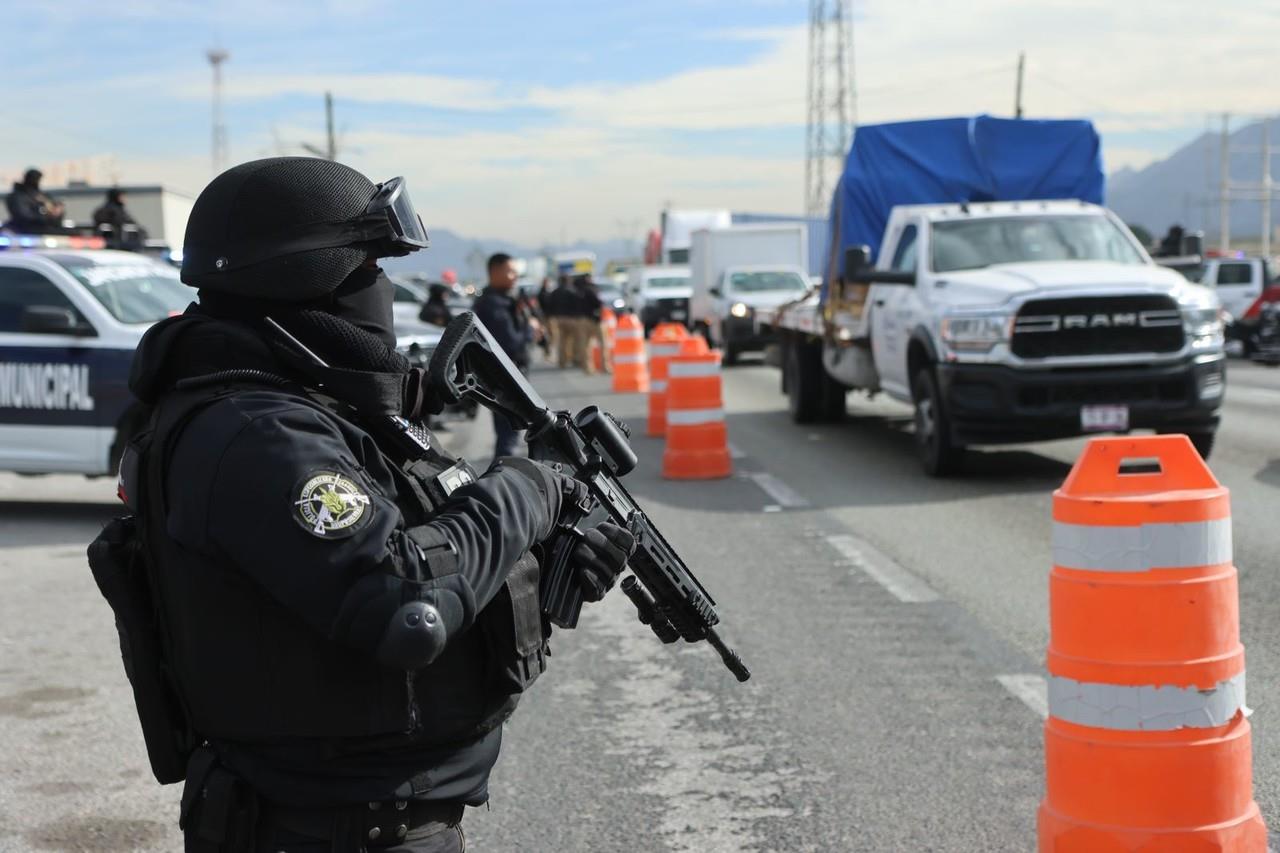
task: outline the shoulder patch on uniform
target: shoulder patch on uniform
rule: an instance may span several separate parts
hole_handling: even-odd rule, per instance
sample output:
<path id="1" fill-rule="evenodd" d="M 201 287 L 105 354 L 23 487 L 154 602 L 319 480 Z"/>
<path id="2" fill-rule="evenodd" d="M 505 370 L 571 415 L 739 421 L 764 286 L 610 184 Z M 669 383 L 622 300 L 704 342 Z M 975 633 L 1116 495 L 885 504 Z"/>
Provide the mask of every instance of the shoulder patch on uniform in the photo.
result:
<path id="1" fill-rule="evenodd" d="M 300 480 L 294 491 L 293 517 L 307 531 L 320 538 L 340 538 L 354 534 L 362 523 L 372 516 L 373 507 L 367 494 L 352 478 L 336 472 L 320 470 L 311 473 Z"/>

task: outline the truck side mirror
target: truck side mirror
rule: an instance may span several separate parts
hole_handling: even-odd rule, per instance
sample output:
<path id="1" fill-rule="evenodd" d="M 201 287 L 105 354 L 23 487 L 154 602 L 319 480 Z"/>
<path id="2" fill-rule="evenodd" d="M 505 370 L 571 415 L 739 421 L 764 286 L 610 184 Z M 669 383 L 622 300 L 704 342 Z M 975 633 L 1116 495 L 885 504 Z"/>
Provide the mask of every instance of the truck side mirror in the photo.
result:
<path id="1" fill-rule="evenodd" d="M 871 251 L 869 246 L 865 245 L 856 245 L 848 247 L 845 251 L 845 260 L 844 269 L 846 273 L 845 279 L 851 279 L 851 273 L 862 269 L 870 264 Z"/>
<path id="2" fill-rule="evenodd" d="M 722 297 L 723 293 L 722 289 L 718 286 L 714 286 L 708 289 L 708 293 L 713 297 L 719 298 Z"/>
<path id="3" fill-rule="evenodd" d="M 870 283 L 913 285 L 917 282 L 915 272 L 887 270 L 879 270 L 870 265 L 870 248 L 865 245 L 849 246 L 845 252 L 844 281 L 854 283 Z"/>

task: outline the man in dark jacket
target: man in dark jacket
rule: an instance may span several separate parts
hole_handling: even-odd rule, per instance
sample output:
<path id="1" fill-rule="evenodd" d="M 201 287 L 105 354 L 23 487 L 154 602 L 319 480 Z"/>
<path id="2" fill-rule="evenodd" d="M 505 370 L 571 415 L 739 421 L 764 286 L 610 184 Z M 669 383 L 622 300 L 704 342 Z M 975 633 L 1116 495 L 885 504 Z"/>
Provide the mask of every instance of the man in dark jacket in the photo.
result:
<path id="1" fill-rule="evenodd" d="M 146 239 L 146 232 L 135 221 L 125 206 L 123 191 L 116 186 L 106 192 L 106 201 L 93 212 L 93 222 L 96 229 L 107 238 L 113 246 L 129 246 L 138 244 Z M 126 226 L 133 226 L 127 230 Z"/>
<path id="2" fill-rule="evenodd" d="M 428 241 L 400 178 L 376 185 L 347 166 L 313 158 L 275 158 L 238 165 L 216 178 L 196 200 L 186 234 L 182 280 L 199 290 L 200 304 L 149 329 L 136 354 L 130 388 L 155 411 L 149 431 L 125 453 L 121 490 L 135 514 L 157 604 L 168 676 L 192 731 L 181 820 L 189 853 L 394 850 L 400 853 L 457 853 L 463 807 L 485 803 L 505 719 L 544 666 L 549 628 L 538 607 L 538 562 L 529 549 L 553 537 L 562 503 L 582 496 L 577 484 L 528 459 L 500 459 L 482 476 L 444 451 L 420 422 L 432 392 L 393 348 L 392 290 L 375 259 L 422 249 Z M 633 544 L 625 530 L 600 524 L 573 556 L 585 597 L 597 601 L 620 571 Z M 154 742 L 174 742 L 168 729 Z"/>
<path id="3" fill-rule="evenodd" d="M 18 232 L 37 234 L 46 233 L 60 233 L 64 230 L 62 224 L 65 207 L 42 192 L 39 186 L 42 174 L 39 170 L 32 168 L 26 171 L 22 181 L 14 184 L 11 193 L 5 198 L 9 216 L 8 226 Z"/>
<path id="4" fill-rule="evenodd" d="M 523 371 L 527 371 L 529 360 L 529 348 L 534 339 L 534 330 L 529 318 L 516 297 L 514 290 L 518 275 L 510 255 L 496 252 L 487 261 L 488 285 L 474 301 L 473 310 L 513 362 Z M 495 457 L 511 456 L 517 452 L 520 434 L 501 413 L 494 411 L 493 416 L 496 435 Z"/>

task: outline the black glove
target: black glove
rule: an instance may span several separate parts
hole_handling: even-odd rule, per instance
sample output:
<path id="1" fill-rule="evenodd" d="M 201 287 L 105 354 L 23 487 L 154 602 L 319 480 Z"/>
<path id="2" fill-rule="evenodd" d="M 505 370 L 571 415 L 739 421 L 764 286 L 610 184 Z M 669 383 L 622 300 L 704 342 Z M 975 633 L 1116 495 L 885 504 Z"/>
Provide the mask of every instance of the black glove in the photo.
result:
<path id="1" fill-rule="evenodd" d="M 601 601 L 626 566 L 627 561 L 635 547 L 635 539 L 628 530 L 610 522 L 606 521 L 587 531 L 572 553 L 572 560 L 585 600 L 595 602 Z"/>

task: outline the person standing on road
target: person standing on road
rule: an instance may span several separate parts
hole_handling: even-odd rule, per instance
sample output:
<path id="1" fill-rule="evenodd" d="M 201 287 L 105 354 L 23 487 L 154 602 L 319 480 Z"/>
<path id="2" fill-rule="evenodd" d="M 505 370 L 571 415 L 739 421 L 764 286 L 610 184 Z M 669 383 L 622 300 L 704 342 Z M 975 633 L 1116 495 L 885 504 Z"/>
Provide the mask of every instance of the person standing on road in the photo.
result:
<path id="1" fill-rule="evenodd" d="M 594 374 L 595 370 L 590 358 L 590 342 L 593 336 L 593 330 L 599 323 L 600 300 L 588 276 L 576 276 L 572 281 L 570 292 L 572 293 L 572 362 L 588 374 Z"/>
<path id="2" fill-rule="evenodd" d="M 589 276 L 583 278 L 583 299 L 585 303 L 589 322 L 586 329 L 587 337 L 586 345 L 588 364 L 588 374 L 594 372 L 594 365 L 590 360 L 590 348 L 592 340 L 596 343 L 601 354 L 601 363 L 603 372 L 607 373 L 611 372 L 610 353 L 606 343 L 606 337 L 603 321 L 603 313 L 604 303 L 600 296 L 599 288 Z"/>
<path id="3" fill-rule="evenodd" d="M 487 264 L 488 284 L 474 302 L 473 310 L 514 364 L 527 373 L 529 361 L 529 347 L 534 342 L 535 329 L 514 291 L 518 274 L 510 254 L 497 253 L 489 257 Z M 520 439 L 520 431 L 514 428 L 502 413 L 494 411 L 493 418 L 496 435 L 495 457 L 515 455 Z"/>
<path id="4" fill-rule="evenodd" d="M 556 286 L 548 291 L 542 298 L 543 313 L 546 318 L 551 337 L 551 347 L 557 367 L 564 369 L 571 361 L 573 337 L 571 328 L 572 296 L 567 283 L 567 278 L 563 275 L 558 278 Z"/>
<path id="5" fill-rule="evenodd" d="M 135 691 L 149 659 L 171 710 L 162 727 L 147 729 L 157 702 L 137 696 L 152 765 L 161 782 L 185 778 L 180 817 L 189 853 L 397 850 L 401 853 L 457 853 L 464 806 L 485 804 L 504 720 L 545 665 L 549 628 L 538 607 L 538 561 L 530 550 L 549 539 L 564 507 L 584 496 L 580 485 L 529 459 L 498 459 L 482 476 L 444 452 L 425 428 L 408 441 L 402 423 L 420 423 L 433 395 L 422 374 L 394 350 L 392 290 L 376 259 L 425 249 L 428 240 L 400 177 L 377 185 L 343 164 L 312 158 L 273 158 L 238 165 L 214 179 L 194 203 L 186 235 L 181 280 L 199 290 L 199 303 L 148 330 L 136 354 L 130 387 L 155 413 L 122 461 L 121 494 L 136 518 L 108 526 L 126 540 L 136 528 L 158 616 L 158 658 L 132 658 Z M 633 543 L 627 531 L 603 523 L 587 534 L 572 558 L 586 598 L 599 601 L 624 565 Z"/>

